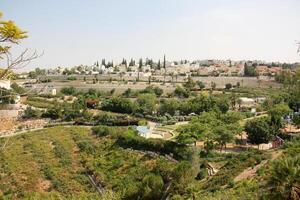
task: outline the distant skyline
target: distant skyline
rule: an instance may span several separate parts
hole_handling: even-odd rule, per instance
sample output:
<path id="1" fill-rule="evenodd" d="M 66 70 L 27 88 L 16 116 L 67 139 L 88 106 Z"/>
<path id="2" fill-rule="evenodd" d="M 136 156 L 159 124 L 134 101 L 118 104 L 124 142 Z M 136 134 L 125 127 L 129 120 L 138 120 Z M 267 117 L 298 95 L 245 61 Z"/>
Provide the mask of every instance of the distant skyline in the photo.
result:
<path id="1" fill-rule="evenodd" d="M 42 57 L 32 62 L 26 69 L 37 67 L 46 68 L 60 66 L 72 66 L 82 64 L 91 64 L 104 58 L 108 61 L 112 60 L 119 61 L 123 58 L 152 58 L 156 60 L 161 59 L 165 53 L 168 60 L 176 60 L 185 59 L 189 60 L 204 59 L 260 60 L 286 62 L 300 62 L 300 57 L 297 53 L 296 41 L 300 41 L 300 0 L 294 0 L 150 0 L 65 0 L 61 1 L 57 0 L 46 1 L 32 0 L 0 0 L 0 10 L 4 15 L 4 20 L 13 20 L 20 27 L 28 32 L 29 38 L 24 40 L 13 52 L 17 53 L 23 49 L 28 48 L 45 53 Z"/>

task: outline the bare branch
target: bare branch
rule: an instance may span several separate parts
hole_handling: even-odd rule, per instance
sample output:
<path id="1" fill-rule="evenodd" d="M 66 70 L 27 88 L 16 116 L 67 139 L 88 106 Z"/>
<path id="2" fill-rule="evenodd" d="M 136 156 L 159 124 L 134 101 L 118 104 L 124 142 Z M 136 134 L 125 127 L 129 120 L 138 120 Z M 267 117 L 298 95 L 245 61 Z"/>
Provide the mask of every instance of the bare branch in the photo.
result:
<path id="1" fill-rule="evenodd" d="M 10 53 L 5 53 L 6 59 L 6 68 L 0 75 L 0 79 L 5 79 L 9 73 L 10 70 L 14 70 L 23 68 L 27 66 L 31 61 L 36 59 L 42 56 L 44 54 L 38 54 L 36 50 L 32 53 L 30 53 L 28 49 L 25 49 L 20 55 L 15 58 L 12 57 Z"/>

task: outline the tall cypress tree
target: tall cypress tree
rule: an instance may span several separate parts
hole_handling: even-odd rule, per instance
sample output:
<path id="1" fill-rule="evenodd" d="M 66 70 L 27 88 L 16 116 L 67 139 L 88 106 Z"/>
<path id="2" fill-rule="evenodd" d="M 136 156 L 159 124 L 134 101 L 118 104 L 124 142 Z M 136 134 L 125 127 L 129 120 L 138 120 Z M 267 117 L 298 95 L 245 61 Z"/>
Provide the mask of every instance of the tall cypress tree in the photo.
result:
<path id="1" fill-rule="evenodd" d="M 164 53 L 164 55 L 163 67 L 164 69 L 164 82 L 165 84 L 166 74 L 166 57 Z"/>
<path id="2" fill-rule="evenodd" d="M 161 64 L 159 59 L 157 66 L 157 69 L 160 70 L 161 68 Z"/>

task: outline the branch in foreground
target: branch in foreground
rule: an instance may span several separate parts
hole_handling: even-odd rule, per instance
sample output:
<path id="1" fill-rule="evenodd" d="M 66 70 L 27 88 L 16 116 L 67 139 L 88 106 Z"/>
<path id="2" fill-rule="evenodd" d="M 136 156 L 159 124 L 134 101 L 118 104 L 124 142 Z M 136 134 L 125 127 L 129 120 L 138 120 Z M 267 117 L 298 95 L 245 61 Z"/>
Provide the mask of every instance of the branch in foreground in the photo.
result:
<path id="1" fill-rule="evenodd" d="M 36 50 L 32 53 L 31 54 L 27 48 L 26 50 L 21 53 L 18 57 L 14 58 L 12 57 L 10 53 L 5 53 L 6 59 L 6 67 L 4 71 L 0 74 L 0 80 L 3 79 L 7 78 L 7 76 L 9 73 L 9 71 L 23 68 L 27 66 L 31 61 L 36 59 L 42 56 L 44 54 L 38 54 Z"/>

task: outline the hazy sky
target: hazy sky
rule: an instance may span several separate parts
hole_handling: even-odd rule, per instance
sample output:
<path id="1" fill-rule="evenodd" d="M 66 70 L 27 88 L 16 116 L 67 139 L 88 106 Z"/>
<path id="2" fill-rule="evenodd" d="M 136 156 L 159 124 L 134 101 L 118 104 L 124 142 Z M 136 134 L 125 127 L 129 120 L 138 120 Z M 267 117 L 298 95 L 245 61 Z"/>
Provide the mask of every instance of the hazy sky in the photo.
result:
<path id="1" fill-rule="evenodd" d="M 33 63 L 30 67 L 37 66 L 43 67 L 68 66 L 83 64 L 91 64 L 102 58 L 120 60 L 124 57 L 129 58 L 149 57 L 155 59 L 162 58 L 165 52 L 168 60 L 179 59 L 257 59 L 271 61 L 295 62 L 300 60 L 300 56 L 296 52 L 296 40 L 300 40 L 300 0 L 46 0 L 0 0 L 0 9 L 4 14 L 4 19 L 12 19 L 22 28 L 28 31 L 30 37 L 23 42 L 18 49 L 29 48 L 44 51 L 44 55 Z"/>

